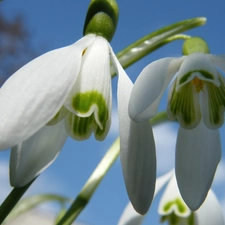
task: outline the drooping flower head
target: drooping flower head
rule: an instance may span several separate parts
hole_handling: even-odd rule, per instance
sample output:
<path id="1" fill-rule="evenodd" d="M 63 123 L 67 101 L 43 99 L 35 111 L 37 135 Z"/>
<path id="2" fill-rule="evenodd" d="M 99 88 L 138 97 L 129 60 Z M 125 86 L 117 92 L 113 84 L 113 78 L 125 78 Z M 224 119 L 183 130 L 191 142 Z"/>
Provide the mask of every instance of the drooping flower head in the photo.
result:
<path id="1" fill-rule="evenodd" d="M 88 11 L 84 29 L 85 36 L 78 41 L 71 45 L 51 51 L 35 59 L 20 69 L 8 79 L 2 87 L 1 92 L 0 106 L 2 113 L 2 118 L 1 129 L 5 131 L 1 133 L 0 142 L 0 149 L 5 149 L 18 144 L 27 139 L 45 125 L 52 125 L 57 124 L 60 120 L 65 119 L 65 127 L 69 135 L 75 139 L 87 139 L 93 132 L 97 140 L 103 140 L 108 132 L 110 126 L 111 110 L 111 92 L 110 55 L 111 48 L 108 41 L 111 40 L 116 28 L 118 17 L 118 6 L 114 0 L 107 1 L 99 0 L 92 0 Z"/>
<path id="2" fill-rule="evenodd" d="M 146 66 L 135 82 L 131 95 L 129 106 L 129 113 L 131 118 L 138 122 L 147 120 L 156 115 L 161 98 L 169 84 L 172 83 L 169 89 L 167 108 L 167 113 L 169 118 L 178 120 L 180 124 L 180 128 L 178 133 L 176 149 L 176 164 L 175 169 L 179 189 L 185 202 L 191 210 L 195 210 L 199 208 L 206 196 L 213 180 L 216 169 L 221 157 L 221 149 L 220 138 L 218 128 L 222 126 L 224 121 L 225 91 L 225 80 L 221 72 L 225 70 L 225 60 L 224 56 L 216 56 L 209 54 L 209 49 L 205 41 L 200 38 L 195 37 L 186 40 L 183 47 L 183 51 L 185 55 L 179 58 L 166 58 L 158 60 Z"/>
<path id="3" fill-rule="evenodd" d="M 169 181 L 163 194 L 160 200 L 158 208 L 158 212 L 161 217 L 161 221 L 162 223 L 166 221 L 168 222 L 168 225 L 212 225 L 210 224 L 219 225 L 224 225 L 225 223 L 221 205 L 214 193 L 211 189 L 210 189 L 206 198 L 204 202 L 200 208 L 196 211 L 191 211 L 185 203 L 182 198 L 179 191 L 177 184 L 176 177 L 172 176 Z"/>
<path id="4" fill-rule="evenodd" d="M 182 127 L 186 129 L 192 129 L 199 125 L 200 121 L 203 120 L 205 126 L 211 129 L 217 129 L 223 124 L 224 118 L 225 94 L 224 78 L 214 65 L 210 57 L 208 46 L 202 39 L 196 37 L 186 40 L 183 46 L 183 52 L 186 56 L 180 67 L 175 80 L 170 89 L 167 112 L 169 117 L 172 119 L 178 119 Z"/>
<path id="5" fill-rule="evenodd" d="M 84 37 L 71 45 L 51 51 L 33 60 L 19 70 L 9 78 L 1 88 L 0 103 L 1 118 L 0 129 L 0 150 L 12 147 L 10 163 L 10 175 L 11 185 L 15 187 L 22 187 L 33 179 L 52 163 L 59 153 L 68 135 L 77 140 L 84 140 L 94 133 L 96 140 L 104 140 L 110 127 L 111 119 L 112 91 L 111 84 L 110 61 L 118 75 L 118 88 L 117 92 L 120 136 L 120 144 L 121 158 L 125 182 L 129 197 L 137 211 L 143 214 L 147 212 L 154 193 L 156 172 L 156 163 L 149 164 L 150 159 L 155 159 L 155 149 L 151 126 L 148 122 L 138 123 L 133 122 L 128 115 L 128 104 L 133 84 L 119 63 L 109 43 L 112 38 L 116 28 L 118 17 L 118 7 L 115 0 L 91 0 L 84 27 Z M 139 152 L 143 152 L 140 157 L 136 157 Z M 141 189 L 145 185 L 145 192 Z M 146 180 L 145 174 L 149 175 Z"/>
<path id="6" fill-rule="evenodd" d="M 49 125 L 57 121 L 57 122 L 63 117 L 59 115 L 66 115 L 65 111 L 69 112 L 66 118 L 65 125 L 68 134 L 73 138 L 77 140 L 83 140 L 89 138 L 92 133 L 94 133 L 96 140 L 104 140 L 109 130 L 111 122 L 112 92 L 111 85 L 110 62 L 110 49 L 109 42 L 112 39 L 116 29 L 118 18 L 118 6 L 115 0 L 106 1 L 100 0 L 92 0 L 89 6 L 84 26 L 84 37 L 90 37 L 94 35 L 93 42 L 87 47 L 82 50 L 82 59 L 80 71 L 74 85 L 67 98 L 62 109 L 48 124 Z"/>
<path id="7" fill-rule="evenodd" d="M 1 112 L 0 139 L 0 149 L 13 148 L 11 152 L 11 182 L 13 186 L 23 186 L 38 174 L 47 165 L 56 157 L 66 139 L 68 134 L 73 138 L 77 140 L 84 140 L 94 133 L 97 140 L 103 140 L 107 134 L 110 127 L 112 98 L 110 67 L 110 53 L 112 50 L 107 39 L 111 40 L 116 28 L 118 16 L 118 7 L 115 1 L 99 1 L 91 1 L 84 30 L 88 33 L 78 41 L 71 45 L 48 52 L 25 65 L 10 77 L 1 88 L 0 103 Z M 110 15 L 114 12 L 112 21 L 110 21 Z M 25 175 L 22 171 L 27 171 Z M 92 28 L 92 32 L 88 32 Z"/>

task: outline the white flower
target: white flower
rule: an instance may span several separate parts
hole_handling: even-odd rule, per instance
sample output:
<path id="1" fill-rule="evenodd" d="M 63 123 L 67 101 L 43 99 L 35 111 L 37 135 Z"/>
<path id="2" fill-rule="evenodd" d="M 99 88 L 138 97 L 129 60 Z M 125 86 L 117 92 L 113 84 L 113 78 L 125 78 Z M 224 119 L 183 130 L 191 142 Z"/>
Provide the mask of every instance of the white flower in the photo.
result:
<path id="1" fill-rule="evenodd" d="M 156 165 L 148 163 L 151 158 L 155 158 L 155 148 L 153 139 L 146 138 L 152 135 L 152 130 L 149 122 L 137 123 L 133 122 L 128 115 L 128 103 L 133 85 L 120 64 L 107 40 L 100 36 L 90 34 L 85 36 L 75 43 L 69 46 L 51 51 L 35 59 L 23 67 L 10 77 L 1 88 L 0 101 L 1 120 L 0 129 L 0 150 L 12 147 L 10 166 L 11 184 L 17 188 L 25 185 L 43 171 L 57 156 L 66 140 L 68 134 L 75 139 L 87 139 L 93 132 L 97 140 L 103 140 L 108 132 L 110 125 L 112 99 L 110 64 L 110 59 L 118 75 L 118 103 L 120 134 L 120 142 L 121 158 L 124 176 L 129 196 L 137 211 L 143 213 L 147 211 L 152 199 L 155 187 Z M 147 196 L 147 200 L 144 205 L 140 203 L 142 199 Z M 141 192 L 143 184 L 146 188 L 146 193 Z M 139 152 L 144 152 L 139 157 L 135 157 Z"/>
<path id="2" fill-rule="evenodd" d="M 225 224 L 222 209 L 218 200 L 211 189 L 208 194 L 206 199 L 200 208 L 196 211 L 191 211 L 187 206 L 183 200 L 180 194 L 179 190 L 177 186 L 176 179 L 173 172 L 171 172 L 161 177 L 157 178 L 156 185 L 156 190 L 154 196 L 156 196 L 160 190 L 164 187 L 169 180 L 169 182 L 161 198 L 159 203 L 158 212 L 161 217 L 161 222 L 169 221 L 168 222 L 169 225 L 223 225 Z M 126 207 L 119 221 L 118 225 L 141 225 L 145 217 L 140 215 L 135 211 L 130 203 Z"/>
<path id="3" fill-rule="evenodd" d="M 203 202 L 211 185 L 216 169 L 221 157 L 221 148 L 219 132 L 218 128 L 223 125 L 224 118 L 225 94 L 225 80 L 218 69 L 225 71 L 225 60 L 224 56 L 217 56 L 196 52 L 189 55 L 178 58 L 166 58 L 158 60 L 150 64 L 141 72 L 134 85 L 131 95 L 129 106 L 129 115 L 133 120 L 138 122 L 147 120 L 156 115 L 161 97 L 172 80 L 172 84 L 169 91 L 167 113 L 170 119 L 178 119 L 181 126 L 178 133 L 176 149 L 176 164 L 175 169 L 179 189 L 183 198 L 186 203 L 192 210 L 196 210 Z"/>

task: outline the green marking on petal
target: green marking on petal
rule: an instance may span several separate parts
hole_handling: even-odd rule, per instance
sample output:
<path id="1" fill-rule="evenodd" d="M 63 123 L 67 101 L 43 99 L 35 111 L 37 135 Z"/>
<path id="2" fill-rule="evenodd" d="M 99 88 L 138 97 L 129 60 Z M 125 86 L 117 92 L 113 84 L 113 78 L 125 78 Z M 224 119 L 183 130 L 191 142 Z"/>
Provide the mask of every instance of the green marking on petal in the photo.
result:
<path id="1" fill-rule="evenodd" d="M 67 118 L 66 128 L 68 133 L 73 139 L 78 140 L 85 140 L 89 138 L 94 131 L 95 137 L 98 140 L 103 140 L 108 132 L 108 129 L 103 129 L 105 130 L 100 129 L 96 122 L 94 117 L 93 114 L 91 116 L 87 117 L 80 117 L 70 113 L 70 114 Z"/>
<path id="2" fill-rule="evenodd" d="M 168 115 L 170 119 L 176 119 L 176 117 L 179 121 L 181 126 L 187 129 L 192 129 L 198 125 L 200 121 L 201 117 L 201 116 L 198 97 L 193 85 L 190 82 L 186 84 L 180 88 L 179 92 L 176 92 L 176 82 L 174 82 L 174 84 L 171 95 L 169 98 L 169 102 L 167 110 Z"/>
<path id="3" fill-rule="evenodd" d="M 185 204 L 180 198 L 175 198 L 177 199 L 168 202 L 164 205 L 163 209 L 165 213 L 170 213 L 161 217 L 161 222 L 169 221 L 168 222 L 168 224 L 171 225 L 178 225 L 183 224 L 190 225 L 194 225 L 194 218 L 193 213 L 187 215 L 187 211 L 189 211 L 189 210 Z M 172 211 L 171 209 L 172 206 Z"/>
<path id="4" fill-rule="evenodd" d="M 185 213 L 187 208 L 184 203 L 183 203 L 181 199 L 178 198 L 173 201 L 171 201 L 167 202 L 163 208 L 164 211 L 167 212 L 168 212 L 173 205 L 176 205 L 178 210 L 180 213 L 181 214 Z"/>
<path id="5" fill-rule="evenodd" d="M 175 201 L 176 204 L 180 213 L 182 213 L 186 212 L 186 207 L 182 201 L 180 200 L 182 199 L 177 198 Z"/>
<path id="6" fill-rule="evenodd" d="M 89 138 L 93 131 L 97 140 L 103 140 L 108 132 L 110 120 L 109 115 L 109 111 L 105 99 L 102 94 L 96 91 L 90 91 L 85 93 L 78 93 L 73 99 L 72 105 L 78 115 L 70 115 L 69 118 L 70 134 L 74 139 L 83 140 Z M 68 122 L 67 125 L 68 128 Z"/>
<path id="7" fill-rule="evenodd" d="M 224 118 L 225 102 L 225 86 L 221 78 L 219 76 L 220 86 L 218 87 L 213 84 L 207 82 L 206 85 L 208 93 L 208 102 L 209 118 L 208 118 L 212 127 L 210 128 L 218 128 L 222 126 L 224 122 Z"/>
<path id="8" fill-rule="evenodd" d="M 75 110 L 81 114 L 85 114 L 88 113 L 91 108 L 91 107 L 95 105 L 97 108 L 98 119 L 101 124 L 101 125 L 104 129 L 107 119 L 108 121 L 109 115 L 108 108 L 105 99 L 102 94 L 101 94 L 97 91 L 88 91 L 90 92 L 83 93 L 79 93 L 73 98 L 73 102 L 72 105 Z"/>
<path id="9" fill-rule="evenodd" d="M 188 81 L 189 77 L 193 74 L 192 73 L 198 72 L 199 73 L 201 73 L 202 77 L 203 77 L 208 80 L 212 80 L 213 82 L 214 78 L 214 75 L 210 74 L 208 71 L 200 70 L 193 70 L 195 71 L 190 71 L 190 72 L 182 76 L 183 77 L 179 80 L 179 84 L 181 85 Z"/>

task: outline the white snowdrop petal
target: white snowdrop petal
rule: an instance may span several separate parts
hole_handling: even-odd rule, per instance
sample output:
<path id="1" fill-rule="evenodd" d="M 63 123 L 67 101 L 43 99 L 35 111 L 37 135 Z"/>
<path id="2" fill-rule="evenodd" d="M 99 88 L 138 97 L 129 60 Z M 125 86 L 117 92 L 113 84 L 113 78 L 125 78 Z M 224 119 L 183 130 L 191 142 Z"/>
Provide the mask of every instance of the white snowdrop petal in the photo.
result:
<path id="1" fill-rule="evenodd" d="M 64 105 L 66 108 L 74 114 L 74 118 L 70 118 L 71 122 L 67 123 L 67 129 L 71 136 L 77 139 L 85 139 L 91 135 L 85 134 L 85 130 L 89 130 L 89 133 L 95 132 L 94 133 L 97 140 L 103 140 L 108 133 L 111 122 L 112 94 L 111 82 L 110 67 L 109 45 L 106 39 L 102 37 L 98 36 L 92 44 L 92 45 L 88 47 L 83 55 L 82 63 L 80 72 L 78 77 L 73 88 L 68 97 Z M 73 129 L 75 126 L 78 127 L 83 125 L 84 129 Z M 74 121 L 80 124 L 70 124 Z"/>
<path id="2" fill-rule="evenodd" d="M 69 46 L 51 51 L 35 59 L 20 69 L 7 80 L 0 90 L 0 109 L 1 113 L 0 134 L 0 149 L 5 149 L 16 145 L 27 139 L 42 127 L 51 119 L 52 119 L 62 106 L 76 79 L 80 69 L 83 50 L 89 46 L 94 41 L 95 35 L 89 35 L 84 37 L 75 43 Z"/>
<path id="3" fill-rule="evenodd" d="M 148 210 L 154 195 L 156 175 L 156 166 L 155 145 L 151 126 L 149 122 L 145 121 L 141 123 L 136 123 L 132 121 L 128 115 L 128 104 L 131 91 L 133 85 L 131 81 L 122 68 L 112 50 L 111 51 L 112 59 L 113 63 L 116 68 L 118 75 L 118 90 L 117 94 L 118 98 L 119 129 L 120 133 L 120 154 L 122 165 L 124 178 L 128 195 L 133 206 L 137 212 L 141 214 L 145 214 Z"/>
<path id="4" fill-rule="evenodd" d="M 178 69 L 183 60 L 183 57 L 179 58 L 166 58 L 155 61 L 144 68 L 138 77 L 136 81 L 132 90 L 129 105 L 129 114 L 132 119 L 138 122 L 146 120 L 156 115 L 158 108 L 159 103 L 164 92 L 168 86 Z"/>
<path id="5" fill-rule="evenodd" d="M 13 187 L 22 187 L 27 184 L 42 172 L 53 162 L 61 150 L 68 136 L 65 130 L 64 125 L 63 119 L 61 122 L 55 125 L 51 126 L 46 126 L 41 129 L 27 140 L 16 146 L 11 149 L 10 164 L 10 182 Z"/>
<path id="6" fill-rule="evenodd" d="M 222 207 L 219 202 L 212 190 L 209 190 L 208 194 L 206 199 L 200 208 L 194 213 L 196 222 L 196 225 L 223 225 L 225 224 Z"/>
<path id="7" fill-rule="evenodd" d="M 211 130 L 206 127 L 202 121 L 195 129 L 187 130 L 180 127 L 178 133 L 176 151 L 176 166 L 175 168 L 177 181 L 180 192 L 185 202 L 192 211 L 197 210 L 201 205 L 205 199 L 208 192 L 211 186 L 217 166 L 221 158 L 221 144 L 220 139 L 219 130 Z"/>

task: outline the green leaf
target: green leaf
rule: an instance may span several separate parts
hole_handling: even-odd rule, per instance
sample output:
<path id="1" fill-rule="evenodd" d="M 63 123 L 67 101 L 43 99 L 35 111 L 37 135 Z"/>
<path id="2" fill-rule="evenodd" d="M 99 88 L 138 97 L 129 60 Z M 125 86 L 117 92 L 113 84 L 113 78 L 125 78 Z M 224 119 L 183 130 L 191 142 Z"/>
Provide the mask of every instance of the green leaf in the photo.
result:
<path id="1" fill-rule="evenodd" d="M 198 26 L 203 26 L 206 22 L 206 18 L 204 17 L 197 17 L 199 18 L 194 18 L 178 22 L 174 24 L 165 27 L 151 33 L 145 36 L 129 46 L 117 54 L 118 59 L 123 67 L 124 68 L 126 68 L 143 57 L 162 46 L 175 40 L 182 39 L 186 39 L 190 38 L 190 36 L 179 34 L 182 32 L 189 30 Z M 115 76 L 116 72 L 113 66 L 111 66 L 111 72 L 112 76 Z"/>
<path id="2" fill-rule="evenodd" d="M 57 195 L 49 194 L 40 194 L 42 195 L 37 195 L 25 198 L 20 201 L 14 208 L 9 215 L 5 221 L 7 222 L 34 208 L 43 203 L 48 202 L 58 202 L 58 203 L 63 205 L 71 202 L 71 200 L 65 197 Z"/>

